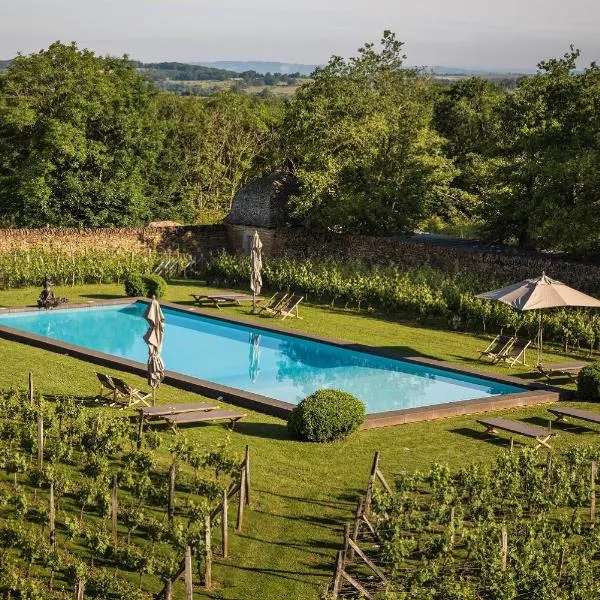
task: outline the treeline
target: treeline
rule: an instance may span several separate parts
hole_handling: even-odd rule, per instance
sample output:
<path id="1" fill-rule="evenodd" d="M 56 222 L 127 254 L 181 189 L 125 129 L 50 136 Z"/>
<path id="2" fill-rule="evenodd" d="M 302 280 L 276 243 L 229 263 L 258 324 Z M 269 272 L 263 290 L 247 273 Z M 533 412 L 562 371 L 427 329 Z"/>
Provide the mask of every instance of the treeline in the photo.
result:
<path id="1" fill-rule="evenodd" d="M 39 54 L 17 57 L 0 77 L 0 222 L 6 226 L 75 225 L 132 225 L 158 219 L 205 222 L 217 220 L 227 214 L 236 191 L 249 180 L 283 168 L 292 171 L 299 181 L 299 193 L 289 200 L 290 222 L 318 230 L 381 235 L 411 230 L 426 223 L 476 226 L 484 238 L 535 248 L 581 253 L 597 253 L 600 235 L 600 68 L 595 64 L 575 72 L 579 51 L 572 49 L 561 58 L 540 62 L 536 75 L 521 78 L 511 92 L 481 78 L 464 79 L 450 86 L 438 85 L 422 72 L 405 67 L 402 45 L 391 32 L 385 32 L 380 46 L 366 44 L 350 60 L 335 56 L 287 101 L 222 91 L 208 98 L 181 97 L 161 92 L 128 59 L 104 58 L 57 42 Z"/>
<path id="2" fill-rule="evenodd" d="M 221 81 L 238 80 L 252 86 L 270 86 L 278 84 L 294 85 L 299 78 L 306 78 L 299 73 L 284 74 L 280 73 L 268 73 L 262 74 L 252 70 L 245 71 L 240 73 L 224 69 L 174 62 L 162 62 L 160 63 L 137 63 L 138 70 L 145 74 L 152 80 L 156 82 L 159 86 L 168 80 L 173 81 Z"/>

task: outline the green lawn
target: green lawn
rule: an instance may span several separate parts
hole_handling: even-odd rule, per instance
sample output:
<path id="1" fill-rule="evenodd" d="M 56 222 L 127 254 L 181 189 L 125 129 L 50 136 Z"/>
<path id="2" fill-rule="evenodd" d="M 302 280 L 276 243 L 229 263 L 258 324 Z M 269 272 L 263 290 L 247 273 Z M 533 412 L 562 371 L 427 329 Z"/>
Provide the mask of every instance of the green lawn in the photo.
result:
<path id="1" fill-rule="evenodd" d="M 270 598 L 316 598 L 332 570 L 344 523 L 350 520 L 358 495 L 365 487 L 373 452 L 382 451 L 381 467 L 391 481 L 397 471 L 423 468 L 432 461 L 445 462 L 456 468 L 470 461 L 488 460 L 506 448 L 505 441 L 483 436 L 473 417 L 455 418 L 355 433 L 346 442 L 323 445 L 300 443 L 288 438 L 284 421 L 251 411 L 231 436 L 232 446 L 241 452 L 246 443 L 251 447 L 254 494 L 252 508 L 248 512 L 243 533 L 231 536 L 231 559 L 217 562 L 213 577 L 218 587 L 206 596 L 198 589 L 198 597 L 238 599 Z M 395 350 L 404 355 L 420 355 L 471 366 L 487 339 L 463 333 L 435 330 L 377 315 L 320 306 L 302 305 L 302 321 L 286 320 L 287 327 Z M 37 386 L 44 392 L 82 396 L 96 393 L 98 389 L 93 364 L 0 339 L 0 387 L 25 387 L 28 370 L 32 371 Z M 78 302 L 123 296 L 122 285 L 94 285 L 55 289 L 57 293 Z M 595 441 L 600 428 L 592 426 L 576 428 L 563 426 L 554 446 L 561 449 L 574 443 Z M 39 290 L 31 289 L 0 291 L 0 306 L 32 305 Z M 222 426 L 214 425 L 187 429 L 188 434 L 208 444 L 222 440 L 226 434 Z M 170 286 L 166 300 L 189 304 L 189 293 L 198 288 L 198 283 L 183 282 Z M 504 412 L 514 418 L 546 423 L 550 414 L 542 407 Z M 200 397 L 168 386 L 160 386 L 159 397 L 160 402 L 191 401 Z M 231 308 L 220 312 L 267 322 L 273 322 L 249 315 L 247 308 Z M 125 378 L 141 387 L 146 383 L 141 379 L 125 373 Z M 514 374 L 529 375 L 525 370 L 513 369 Z M 481 369 L 507 369 L 481 365 Z"/>

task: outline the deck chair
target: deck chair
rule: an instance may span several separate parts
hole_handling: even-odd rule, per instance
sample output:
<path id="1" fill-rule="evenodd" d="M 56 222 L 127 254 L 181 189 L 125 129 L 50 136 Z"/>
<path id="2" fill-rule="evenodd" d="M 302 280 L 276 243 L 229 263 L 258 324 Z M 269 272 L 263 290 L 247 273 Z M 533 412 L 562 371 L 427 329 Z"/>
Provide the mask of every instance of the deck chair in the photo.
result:
<path id="1" fill-rule="evenodd" d="M 516 339 L 514 336 L 510 336 L 499 334 L 492 341 L 482 352 L 481 350 L 478 360 L 481 360 L 484 356 L 495 361 L 497 357 L 508 351 L 514 343 Z"/>
<path id="2" fill-rule="evenodd" d="M 150 406 L 147 399 L 151 397 L 151 393 L 145 393 L 137 389 L 132 387 L 123 380 L 112 376 L 112 380 L 117 390 L 127 401 L 121 403 L 123 408 L 130 408 L 140 403 Z M 119 403 L 118 398 L 116 403 Z"/>
<path id="3" fill-rule="evenodd" d="M 532 340 L 525 340 L 517 338 L 509 348 L 507 351 L 497 356 L 494 362 L 503 362 L 507 364 L 511 367 L 520 362 L 524 365 L 526 365 L 525 358 L 526 349 L 530 346 Z"/>
<path id="4" fill-rule="evenodd" d="M 536 366 L 537 370 L 544 375 L 550 380 L 554 377 L 567 376 L 572 381 L 576 381 L 579 373 L 588 363 L 582 362 L 571 362 L 569 363 L 541 363 Z"/>
<path id="5" fill-rule="evenodd" d="M 495 418 L 480 419 L 476 421 L 486 427 L 487 433 L 496 433 L 497 430 L 502 430 L 514 434 L 535 439 L 537 443 L 535 450 L 543 446 L 551 450 L 548 440 L 557 433 L 550 430 L 508 419 L 497 417 Z M 513 440 L 511 435 L 510 444 L 512 450 Z"/>
<path id="6" fill-rule="evenodd" d="M 264 304 L 257 306 L 259 315 L 263 311 L 271 313 L 275 313 L 281 306 L 285 301 L 288 295 L 286 292 L 277 292 Z"/>
<path id="7" fill-rule="evenodd" d="M 281 316 L 283 321 L 289 316 L 301 319 L 303 318 L 298 315 L 298 305 L 303 301 L 303 296 L 294 294 L 288 297 L 284 302 L 279 309 L 276 310 L 273 314 Z"/>
<path id="8" fill-rule="evenodd" d="M 98 395 L 98 399 L 105 399 L 112 400 L 110 406 L 114 406 L 118 401 L 120 393 L 111 377 L 107 374 L 96 372 L 96 375 L 100 383 L 100 391 Z"/>

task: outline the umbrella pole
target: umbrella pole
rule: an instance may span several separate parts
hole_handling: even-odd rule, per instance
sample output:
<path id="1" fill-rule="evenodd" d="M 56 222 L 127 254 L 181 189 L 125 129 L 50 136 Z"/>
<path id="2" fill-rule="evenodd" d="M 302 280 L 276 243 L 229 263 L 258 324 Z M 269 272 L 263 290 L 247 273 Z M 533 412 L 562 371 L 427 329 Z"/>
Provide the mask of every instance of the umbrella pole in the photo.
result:
<path id="1" fill-rule="evenodd" d="M 155 406 L 156 406 L 156 387 L 154 386 L 152 386 L 152 405 Z"/>

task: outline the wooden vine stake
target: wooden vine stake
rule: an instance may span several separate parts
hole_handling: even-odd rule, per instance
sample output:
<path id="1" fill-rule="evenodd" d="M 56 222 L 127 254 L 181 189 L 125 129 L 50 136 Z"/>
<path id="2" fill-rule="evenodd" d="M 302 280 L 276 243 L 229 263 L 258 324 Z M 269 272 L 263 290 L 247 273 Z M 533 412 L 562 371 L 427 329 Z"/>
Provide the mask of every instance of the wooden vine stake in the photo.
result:
<path id="1" fill-rule="evenodd" d="M 505 571 L 507 567 L 508 549 L 507 527 L 503 523 L 501 533 L 501 557 L 502 571 Z"/>
<path id="2" fill-rule="evenodd" d="M 43 416 L 39 412 L 37 421 L 38 439 L 38 468 L 41 470 L 43 466 L 44 441 L 44 427 Z"/>
<path id="3" fill-rule="evenodd" d="M 596 520 L 596 490 L 597 468 L 597 464 L 594 460 L 591 464 L 591 493 L 590 514 L 590 518 L 593 525 Z"/>
<path id="4" fill-rule="evenodd" d="M 185 594 L 185 600 L 193 600 L 193 592 L 192 569 L 192 553 L 191 548 L 189 545 L 185 547 L 185 563 L 184 572 Z"/>
<path id="5" fill-rule="evenodd" d="M 118 487 L 118 482 L 117 473 L 113 474 L 112 482 L 111 505 L 112 536 L 114 541 L 117 542 L 118 508 L 118 499 L 117 495 Z"/>
<path id="6" fill-rule="evenodd" d="M 33 376 L 32 372 L 29 372 L 28 377 L 29 397 L 30 404 L 33 405 L 34 401 L 34 391 L 33 380 Z"/>
<path id="7" fill-rule="evenodd" d="M 239 498 L 237 518 L 236 531 L 241 533 L 243 521 L 243 514 L 245 501 L 246 483 L 246 471 L 244 467 L 241 471 L 241 479 L 239 493 Z"/>
<path id="8" fill-rule="evenodd" d="M 360 534 L 361 527 L 363 515 L 364 505 L 365 500 L 363 496 L 359 500 L 355 514 L 354 524 L 353 528 L 352 537 L 353 541 L 356 543 Z M 351 548 L 349 551 L 349 558 L 352 559 L 354 558 L 354 550 Z"/>
<path id="9" fill-rule="evenodd" d="M 370 514 L 374 485 L 378 468 L 380 453 L 381 452 L 377 451 L 374 456 L 371 471 L 369 477 L 364 506 L 364 511 L 367 516 Z"/>
<path id="10" fill-rule="evenodd" d="M 250 446 L 246 445 L 245 454 L 244 464 L 245 476 L 245 500 L 247 505 L 250 505 L 250 454 L 249 447 Z"/>
<path id="11" fill-rule="evenodd" d="M 85 582 L 83 578 L 79 577 L 77 580 L 76 587 L 76 600 L 84 600 L 84 592 Z"/>
<path id="12" fill-rule="evenodd" d="M 172 521 L 174 516 L 174 504 L 175 488 L 176 470 L 176 466 L 174 461 L 169 470 L 169 484 L 168 505 L 168 509 L 167 509 L 169 521 Z"/>
<path id="13" fill-rule="evenodd" d="M 450 529 L 450 548 L 454 548 L 455 542 L 455 508 L 456 507 L 452 506 L 450 512 L 450 521 L 449 525 Z"/>
<path id="14" fill-rule="evenodd" d="M 56 537 L 55 514 L 54 482 L 50 482 L 49 505 L 49 542 L 51 547 L 55 550 L 56 544 Z"/>
<path id="15" fill-rule="evenodd" d="M 224 491 L 223 489 L 221 512 L 222 543 L 222 554 L 223 558 L 228 558 L 228 494 L 226 488 Z"/>
<path id="16" fill-rule="evenodd" d="M 204 582 L 205 589 L 210 590 L 212 586 L 212 559 L 211 536 L 211 522 L 210 515 L 205 515 L 205 559 Z"/>
<path id="17" fill-rule="evenodd" d="M 136 446 L 138 450 L 140 450 L 142 445 L 143 434 L 144 422 L 144 415 L 142 411 L 140 411 L 138 422 L 137 441 Z"/>
<path id="18" fill-rule="evenodd" d="M 172 600 L 172 580 L 170 579 L 166 581 L 164 588 L 164 596 L 165 600 Z"/>

